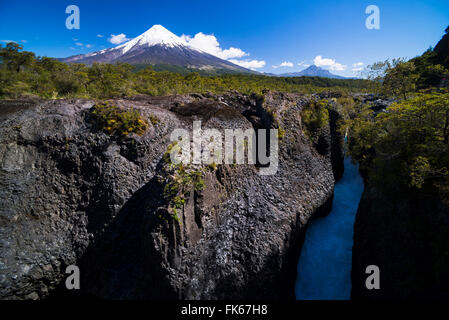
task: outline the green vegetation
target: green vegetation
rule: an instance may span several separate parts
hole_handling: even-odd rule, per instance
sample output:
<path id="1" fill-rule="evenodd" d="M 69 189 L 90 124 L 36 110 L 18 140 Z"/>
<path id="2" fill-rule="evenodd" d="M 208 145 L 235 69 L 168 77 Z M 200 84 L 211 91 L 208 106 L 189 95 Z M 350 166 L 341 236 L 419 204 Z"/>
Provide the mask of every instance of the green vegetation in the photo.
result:
<path id="1" fill-rule="evenodd" d="M 373 87 L 377 92 L 398 99 L 385 112 L 375 113 L 369 104 L 345 97 L 338 100 L 342 107 L 344 120 L 341 124 L 340 131 L 349 131 L 349 152 L 353 159 L 360 163 L 360 168 L 370 183 L 392 195 L 417 192 L 424 194 L 436 195 L 444 202 L 449 204 L 449 95 L 447 86 L 442 80 L 449 78 L 449 27 L 446 33 L 434 49 L 427 50 L 424 54 L 409 61 L 396 59 L 376 63 L 369 67 L 369 78 L 373 80 Z"/>
<path id="2" fill-rule="evenodd" d="M 431 193 L 437 192 L 442 199 L 449 203 L 449 94 L 432 93 L 428 94 L 421 94 L 411 99 L 395 103 L 387 109 L 387 112 L 380 113 L 374 118 L 370 109 L 366 109 L 354 119 L 346 122 L 350 131 L 350 153 L 353 158 L 360 163 L 362 170 L 366 171 L 369 181 L 376 184 L 380 187 L 392 191 L 405 187 L 415 190 L 419 189 Z"/>
<path id="3" fill-rule="evenodd" d="M 99 103 L 94 106 L 91 112 L 92 118 L 99 128 L 111 135 L 125 136 L 131 133 L 135 133 L 142 136 L 149 124 L 145 121 L 137 110 L 126 110 L 110 104 L 108 103 Z"/>
<path id="4" fill-rule="evenodd" d="M 216 171 L 217 169 L 217 164 L 214 162 L 210 163 L 208 166 L 212 171 Z"/>
<path id="5" fill-rule="evenodd" d="M 160 119 L 157 117 L 153 115 L 150 115 L 149 117 L 150 121 L 154 127 L 155 126 L 160 122 Z"/>
<path id="6" fill-rule="evenodd" d="M 279 140 L 282 140 L 285 136 L 286 132 L 284 128 L 279 126 L 278 129 L 278 135 L 277 135 Z"/>
<path id="7" fill-rule="evenodd" d="M 329 123 L 329 113 L 327 108 L 328 104 L 327 100 L 323 99 L 318 101 L 312 101 L 306 105 L 303 109 L 301 113 L 302 122 L 305 128 L 305 132 L 306 134 L 314 144 L 318 143 L 318 140 L 322 133 L 322 129 L 326 127 Z"/>
<path id="8" fill-rule="evenodd" d="M 156 96 L 191 93 L 221 93 L 233 90 L 249 94 L 254 93 L 261 94 L 264 89 L 287 92 L 310 93 L 329 90 L 345 92 L 366 91 L 369 87 L 371 81 L 350 79 L 331 79 L 316 77 L 273 77 L 261 75 L 243 74 L 222 74 L 208 75 L 190 70 L 181 73 L 176 67 L 171 71 L 157 71 L 150 66 L 133 66 L 125 64 L 106 64 L 94 63 L 91 67 L 83 64 L 66 64 L 54 59 L 43 57 L 36 57 L 33 52 L 22 51 L 23 47 L 15 43 L 10 43 L 5 47 L 0 46 L 0 99 L 6 99 L 26 97 L 61 98 L 73 97 L 78 98 L 95 98 L 102 99 L 146 94 Z"/>
<path id="9" fill-rule="evenodd" d="M 164 168 L 165 171 L 163 185 L 164 183 L 164 195 L 169 202 L 169 209 L 173 218 L 180 223 L 178 215 L 178 210 L 183 208 L 186 200 L 192 190 L 199 191 L 204 190 L 205 184 L 203 177 L 203 168 L 196 168 L 191 165 L 185 165 L 181 163 L 177 164 L 172 163 L 170 157 L 170 153 L 178 148 L 179 148 L 176 141 L 169 145 L 163 157 L 166 164 Z"/>

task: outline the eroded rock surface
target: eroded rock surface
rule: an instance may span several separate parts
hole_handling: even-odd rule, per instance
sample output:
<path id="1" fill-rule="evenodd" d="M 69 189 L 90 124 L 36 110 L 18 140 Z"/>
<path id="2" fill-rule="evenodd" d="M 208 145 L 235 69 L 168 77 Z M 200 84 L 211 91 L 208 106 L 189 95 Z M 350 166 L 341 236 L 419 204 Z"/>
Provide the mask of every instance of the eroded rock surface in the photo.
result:
<path id="1" fill-rule="evenodd" d="M 156 117 L 160 121 L 151 125 L 142 136 L 134 135 L 121 139 L 107 135 L 89 121 L 90 111 L 95 102 L 88 100 L 62 100 L 30 102 L 0 102 L 0 145 L 0 297 L 4 299 L 32 299 L 63 296 L 67 294 L 119 299 L 174 299 L 292 298 L 294 281 L 303 228 L 311 216 L 319 210 L 327 210 L 333 192 L 334 176 L 342 157 L 335 154 L 341 151 L 335 144 L 341 140 L 330 126 L 326 138 L 329 148 L 317 152 L 302 131 L 300 111 L 311 97 L 297 95 L 266 92 L 264 98 L 233 93 L 221 95 L 190 95 L 153 98 L 145 96 L 111 102 L 117 106 L 137 109 L 145 118 Z M 280 139 L 279 168 L 275 175 L 261 176 L 258 165 L 219 165 L 215 168 L 201 167 L 205 186 L 201 190 L 192 186 L 176 219 L 170 215 L 169 204 L 164 191 L 168 165 L 163 157 L 170 143 L 170 134 L 176 128 L 191 129 L 193 120 L 202 120 L 202 128 L 230 129 L 235 128 L 283 128 L 286 134 Z M 64 287 L 65 269 L 70 264 L 79 265 L 81 274 L 81 290 L 69 293 Z"/>

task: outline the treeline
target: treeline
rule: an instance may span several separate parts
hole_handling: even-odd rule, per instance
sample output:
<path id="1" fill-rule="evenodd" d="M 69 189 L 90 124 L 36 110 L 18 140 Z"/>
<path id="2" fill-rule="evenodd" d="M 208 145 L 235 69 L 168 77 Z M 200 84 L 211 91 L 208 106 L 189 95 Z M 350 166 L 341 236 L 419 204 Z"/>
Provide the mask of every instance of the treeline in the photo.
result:
<path id="1" fill-rule="evenodd" d="M 380 112 L 376 117 L 368 106 L 361 107 L 356 116 L 345 123 L 350 133 L 349 145 L 350 153 L 354 160 L 360 163 L 361 170 L 366 173 L 369 182 L 392 195 L 403 192 L 416 191 L 436 194 L 449 205 L 449 93 L 428 93 L 426 94 L 417 94 L 412 98 L 396 102 L 389 107 L 386 112 Z"/>
<path id="2" fill-rule="evenodd" d="M 449 64 L 449 28 L 446 28 L 446 34 L 434 49 L 427 50 L 423 55 L 407 61 L 396 59 L 392 61 L 380 62 L 371 66 L 370 71 L 376 81 L 372 82 L 380 92 L 395 97 L 396 101 L 383 112 L 375 112 L 371 106 L 351 98 L 345 98 L 344 108 L 345 120 L 341 128 L 342 131 L 349 130 L 349 152 L 353 159 L 360 163 L 360 168 L 370 183 L 392 195 L 410 195 L 414 192 L 437 195 L 442 201 L 449 205 L 449 102 L 448 83 L 444 81 L 449 75 L 447 68 Z"/>
<path id="3" fill-rule="evenodd" d="M 349 92 L 353 91 L 360 92 L 369 89 L 369 81 L 353 79 L 331 79 L 315 77 L 302 77 L 286 78 L 257 75 L 229 74 L 210 76 L 204 75 L 194 72 L 183 74 L 178 72 L 156 71 L 150 66 L 136 68 L 127 64 L 104 64 L 96 63 L 91 66 L 87 66 L 83 64 L 66 64 L 54 59 L 46 57 L 36 57 L 34 53 L 22 50 L 23 47 L 15 43 L 8 43 L 5 48 L 0 45 L 0 98 L 6 99 L 11 98 L 31 97 L 54 98 L 74 97 L 87 98 L 108 98 L 130 96 L 138 94 L 145 94 L 156 96 L 175 94 L 213 92 L 218 93 L 234 90 L 244 93 L 260 93 L 265 89 L 287 92 L 309 93 L 322 91 L 330 88 L 334 91 Z"/>

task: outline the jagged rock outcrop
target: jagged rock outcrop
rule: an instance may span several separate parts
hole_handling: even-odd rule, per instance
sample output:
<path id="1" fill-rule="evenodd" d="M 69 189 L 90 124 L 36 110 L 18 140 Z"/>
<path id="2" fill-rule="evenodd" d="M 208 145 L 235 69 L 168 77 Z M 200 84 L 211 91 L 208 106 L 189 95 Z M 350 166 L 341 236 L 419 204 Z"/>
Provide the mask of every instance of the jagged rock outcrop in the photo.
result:
<path id="1" fill-rule="evenodd" d="M 355 221 L 352 274 L 352 299 L 362 300 L 449 299 L 449 274 L 447 266 L 449 265 L 449 207 L 443 203 L 435 196 L 429 194 L 399 190 L 394 194 L 388 194 L 371 185 L 366 186 L 359 207 Z M 365 271 L 368 265 L 377 265 L 380 270 L 380 289 L 367 290 L 365 282 L 368 275 Z"/>
<path id="2" fill-rule="evenodd" d="M 4 299 L 33 299 L 74 295 L 119 299 L 174 298 L 186 299 L 257 298 L 292 298 L 302 230 L 309 219 L 316 211 L 328 209 L 334 186 L 333 167 L 341 165 L 331 155 L 332 144 L 340 138 L 332 137 L 334 129 L 328 128 L 328 151 L 321 155 L 312 146 L 301 130 L 301 110 L 310 98 L 298 95 L 266 92 L 264 98 L 233 93 L 221 95 L 192 95 L 161 97 L 141 97 L 112 101 L 115 105 L 139 110 L 143 117 L 156 117 L 159 121 L 152 124 L 142 136 L 133 135 L 120 139 L 105 134 L 90 121 L 90 111 L 95 102 L 88 100 L 63 100 L 28 102 L 1 101 L 0 111 L 0 297 Z M 279 169 L 275 175 L 259 176 L 260 165 L 219 165 L 215 168 L 201 166 L 204 189 L 186 185 L 186 198 L 175 220 L 170 213 L 170 204 L 164 189 L 171 170 L 164 159 L 172 131 L 177 128 L 191 129 L 193 120 L 202 120 L 202 128 L 259 128 L 282 127 L 285 131 L 279 146 Z M 79 265 L 81 274 L 81 290 L 70 292 L 64 288 L 65 268 L 71 264 Z"/>

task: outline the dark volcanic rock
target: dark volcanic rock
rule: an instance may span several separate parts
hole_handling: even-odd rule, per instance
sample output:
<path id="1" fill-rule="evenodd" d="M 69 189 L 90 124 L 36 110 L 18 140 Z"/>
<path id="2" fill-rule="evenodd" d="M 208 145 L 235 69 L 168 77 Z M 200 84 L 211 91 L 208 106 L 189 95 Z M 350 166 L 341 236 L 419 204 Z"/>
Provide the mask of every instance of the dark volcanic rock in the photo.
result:
<path id="1" fill-rule="evenodd" d="M 267 92 L 264 99 L 233 93 L 222 95 L 193 95 L 152 98 L 142 96 L 113 102 L 121 107 L 138 109 L 144 117 L 154 116 L 161 120 L 140 136 L 134 135 L 119 139 L 106 135 L 88 121 L 93 100 L 66 100 L 42 101 L 22 109 L 10 107 L 0 122 L 0 297 L 4 299 L 31 299 L 77 295 L 119 299 L 170 298 L 192 299 L 251 298 L 292 298 L 302 232 L 307 221 L 317 210 L 326 208 L 332 195 L 334 182 L 331 160 L 332 129 L 327 138 L 330 148 L 323 156 L 312 147 L 302 132 L 300 112 L 308 97 Z M 178 214 L 179 222 L 170 216 L 168 201 L 164 193 L 168 165 L 163 158 L 172 131 L 176 128 L 192 129 L 192 120 L 202 120 L 202 128 L 267 128 L 281 126 L 287 132 L 280 142 L 278 172 L 273 176 L 258 175 L 259 165 L 218 165 L 216 170 L 203 165 L 205 188 L 199 191 L 192 186 Z M 75 293 L 64 290 L 65 267 L 71 264 L 79 265 L 81 273 L 81 289 Z M 274 113 L 278 122 L 273 122 Z"/>
<path id="2" fill-rule="evenodd" d="M 440 202 L 436 197 L 414 192 L 388 195 L 368 185 L 365 190 L 361 200 L 355 222 L 353 256 L 352 279 L 352 299 L 377 300 L 434 299 L 449 299 L 449 273 L 447 267 L 449 263 L 449 207 Z M 380 290 L 366 290 L 365 281 L 368 276 L 365 272 L 367 265 L 377 265 L 380 270 Z"/>
<path id="3" fill-rule="evenodd" d="M 344 170 L 344 156 L 345 158 L 344 149 L 344 138 L 337 128 L 337 122 L 341 119 L 341 115 L 336 111 L 332 107 L 329 110 L 329 118 L 330 136 L 331 138 L 330 145 L 331 161 L 335 180 L 338 181 L 343 176 Z"/>

